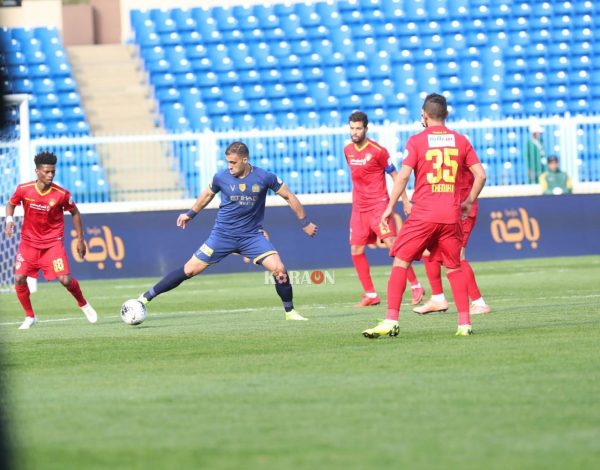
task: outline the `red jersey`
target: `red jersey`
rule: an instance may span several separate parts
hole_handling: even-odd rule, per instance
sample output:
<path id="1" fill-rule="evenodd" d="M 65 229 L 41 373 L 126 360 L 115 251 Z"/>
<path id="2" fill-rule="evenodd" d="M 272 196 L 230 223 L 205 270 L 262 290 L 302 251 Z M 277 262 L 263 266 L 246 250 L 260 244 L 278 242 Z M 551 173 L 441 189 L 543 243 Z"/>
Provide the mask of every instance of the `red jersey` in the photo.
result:
<path id="1" fill-rule="evenodd" d="M 415 173 L 415 191 L 413 195 L 413 205 L 410 217 L 414 220 L 441 223 L 458 223 L 460 219 L 460 210 L 462 183 L 467 168 L 479 162 L 477 155 L 467 138 L 462 135 L 443 126 L 435 126 L 426 129 L 418 134 L 409 138 L 406 147 L 406 155 L 401 164 L 411 166 Z"/>
<path id="2" fill-rule="evenodd" d="M 386 183 L 386 173 L 390 173 L 396 170 L 386 149 L 368 138 L 360 149 L 353 143 L 348 144 L 344 149 L 346 160 L 350 168 L 353 185 L 353 210 L 364 211 L 369 211 L 375 206 L 386 205 L 389 201 L 389 196 Z"/>
<path id="3" fill-rule="evenodd" d="M 474 176 L 468 168 L 468 166 L 464 166 L 462 171 L 460 193 L 460 203 L 464 202 L 468 197 L 474 182 Z M 470 217 L 476 217 L 478 212 L 478 198 L 472 205 L 470 213 L 467 215 Z"/>
<path id="4" fill-rule="evenodd" d="M 36 182 L 29 182 L 17 186 L 16 190 L 9 200 L 10 204 L 17 206 L 23 203 L 24 211 L 24 220 L 21 232 L 21 239 L 36 248 L 46 248 L 64 239 L 64 211 L 70 211 L 76 207 L 69 192 L 54 183 L 48 190 L 42 193 L 37 187 Z"/>

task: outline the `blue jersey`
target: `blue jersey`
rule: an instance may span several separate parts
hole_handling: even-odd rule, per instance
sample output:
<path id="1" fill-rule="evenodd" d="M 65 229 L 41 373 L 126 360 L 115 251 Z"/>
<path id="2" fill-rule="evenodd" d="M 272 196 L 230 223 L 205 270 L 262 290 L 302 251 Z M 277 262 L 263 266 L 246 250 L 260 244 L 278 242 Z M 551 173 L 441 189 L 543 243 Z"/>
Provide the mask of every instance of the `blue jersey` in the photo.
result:
<path id="1" fill-rule="evenodd" d="M 213 231 L 231 237 L 245 236 L 256 233 L 261 228 L 264 217 L 266 197 L 269 189 L 275 192 L 279 191 L 283 183 L 276 175 L 260 168 L 252 167 L 250 173 L 244 178 L 233 177 L 227 169 L 215 174 L 209 187 L 212 192 L 216 193 L 220 192 L 221 200 Z"/>

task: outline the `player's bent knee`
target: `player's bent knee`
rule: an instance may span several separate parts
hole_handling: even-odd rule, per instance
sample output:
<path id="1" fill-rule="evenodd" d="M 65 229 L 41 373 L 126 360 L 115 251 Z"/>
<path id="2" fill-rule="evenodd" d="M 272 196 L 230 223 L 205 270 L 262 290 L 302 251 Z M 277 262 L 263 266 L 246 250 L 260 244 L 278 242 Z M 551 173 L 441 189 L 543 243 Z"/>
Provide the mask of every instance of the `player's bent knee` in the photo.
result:
<path id="1" fill-rule="evenodd" d="M 363 245 L 351 245 L 351 254 L 352 256 L 359 255 L 363 254 L 365 251 L 365 246 Z"/>
<path id="2" fill-rule="evenodd" d="M 206 269 L 209 265 L 193 257 L 185 264 L 183 269 L 185 274 L 188 278 L 193 277 L 199 274 Z"/>
<path id="3" fill-rule="evenodd" d="M 271 273 L 275 276 L 277 276 L 281 274 L 286 272 L 286 269 L 284 265 L 280 263 L 273 268 L 271 269 Z"/>
<path id="4" fill-rule="evenodd" d="M 71 278 L 72 279 L 70 275 L 66 275 L 62 276 L 59 276 L 58 279 L 61 284 L 65 286 L 69 286 L 71 282 Z"/>
<path id="5" fill-rule="evenodd" d="M 27 276 L 19 275 L 15 275 L 15 284 L 18 285 L 23 285 L 27 283 Z"/>
<path id="6" fill-rule="evenodd" d="M 406 268 L 410 267 L 411 263 L 411 262 L 406 261 L 399 258 L 394 258 L 393 263 L 393 267 L 399 267 Z"/>

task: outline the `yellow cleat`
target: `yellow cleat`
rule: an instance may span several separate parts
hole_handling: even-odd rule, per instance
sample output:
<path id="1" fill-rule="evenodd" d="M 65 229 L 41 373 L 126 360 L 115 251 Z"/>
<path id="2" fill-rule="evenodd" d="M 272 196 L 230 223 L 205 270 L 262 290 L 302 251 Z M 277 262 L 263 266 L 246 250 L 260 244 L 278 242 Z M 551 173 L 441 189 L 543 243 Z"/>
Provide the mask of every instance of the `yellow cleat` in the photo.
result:
<path id="1" fill-rule="evenodd" d="M 381 336 L 388 335 L 392 337 L 398 336 L 399 330 L 398 321 L 390 320 L 385 320 L 381 321 L 377 326 L 363 331 L 363 335 L 367 338 L 373 339 L 377 338 Z"/>
<path id="2" fill-rule="evenodd" d="M 459 325 L 457 330 L 455 336 L 468 336 L 473 334 L 472 326 L 469 324 L 467 325 Z"/>
<path id="3" fill-rule="evenodd" d="M 309 321 L 307 320 L 309 319 L 304 317 L 294 310 L 285 313 L 285 318 L 286 320 L 303 321 Z"/>

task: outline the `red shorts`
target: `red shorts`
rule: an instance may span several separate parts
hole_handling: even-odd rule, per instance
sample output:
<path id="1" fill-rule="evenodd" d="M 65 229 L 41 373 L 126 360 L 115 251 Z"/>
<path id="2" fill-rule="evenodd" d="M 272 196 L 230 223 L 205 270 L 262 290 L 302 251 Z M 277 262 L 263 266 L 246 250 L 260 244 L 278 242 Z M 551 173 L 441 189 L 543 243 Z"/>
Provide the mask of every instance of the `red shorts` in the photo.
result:
<path id="1" fill-rule="evenodd" d="M 58 242 L 50 247 L 41 249 L 32 246 L 22 241 L 19 246 L 16 258 L 15 269 L 15 274 L 37 278 L 39 270 L 42 270 L 45 280 L 52 280 L 60 276 L 70 274 L 70 269 L 66 252 L 62 242 Z"/>
<path id="2" fill-rule="evenodd" d="M 374 243 L 378 240 L 382 240 L 396 236 L 396 227 L 393 217 L 388 218 L 389 228 L 385 228 L 381 223 L 381 216 L 388 204 L 386 204 L 366 212 L 352 211 L 350 222 L 350 245 L 366 245 Z"/>
<path id="3" fill-rule="evenodd" d="M 466 247 L 472 231 L 476 223 L 477 216 L 470 216 L 466 219 L 462 220 L 462 228 L 463 232 L 462 247 Z"/>
<path id="4" fill-rule="evenodd" d="M 409 217 L 405 222 L 397 237 L 389 255 L 407 262 L 412 262 L 421 258 L 422 254 L 425 249 L 429 250 L 432 258 L 441 260 L 445 267 L 451 269 L 455 269 L 460 267 L 460 253 L 462 245 L 462 227 L 460 223 L 452 224 L 444 224 L 432 222 L 413 220 Z"/>

